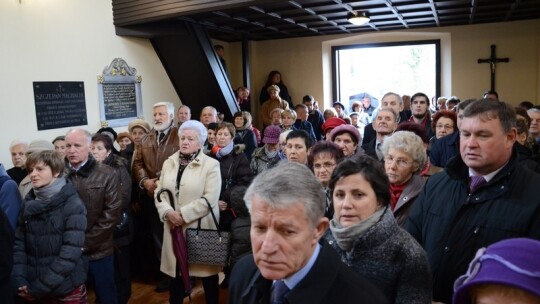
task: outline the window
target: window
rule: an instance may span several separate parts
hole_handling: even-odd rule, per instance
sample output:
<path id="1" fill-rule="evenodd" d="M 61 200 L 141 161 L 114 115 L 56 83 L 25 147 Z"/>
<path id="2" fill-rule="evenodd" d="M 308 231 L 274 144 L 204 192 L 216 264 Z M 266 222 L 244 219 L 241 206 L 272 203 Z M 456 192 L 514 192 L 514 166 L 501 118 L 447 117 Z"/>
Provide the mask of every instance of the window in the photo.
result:
<path id="1" fill-rule="evenodd" d="M 351 105 L 353 101 L 362 99 L 366 93 L 372 97 L 372 106 L 378 106 L 378 100 L 386 93 L 390 91 L 403 95 L 412 95 L 417 92 L 422 92 L 429 96 L 440 96 L 440 40 L 430 40 L 428 41 L 415 41 L 388 43 L 338 46 L 332 48 L 333 72 L 333 98 L 345 104 Z"/>

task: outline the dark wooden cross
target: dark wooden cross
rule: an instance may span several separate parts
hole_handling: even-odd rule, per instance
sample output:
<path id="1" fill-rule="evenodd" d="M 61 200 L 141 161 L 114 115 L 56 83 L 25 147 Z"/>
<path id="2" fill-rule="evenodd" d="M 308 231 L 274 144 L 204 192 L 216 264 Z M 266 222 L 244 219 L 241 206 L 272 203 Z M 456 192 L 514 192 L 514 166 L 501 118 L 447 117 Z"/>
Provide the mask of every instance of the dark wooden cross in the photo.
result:
<path id="1" fill-rule="evenodd" d="M 478 59 L 478 63 L 489 63 L 490 65 L 491 85 L 491 91 L 495 91 L 495 80 L 496 64 L 499 63 L 507 63 L 509 62 L 509 58 L 497 58 L 496 55 L 496 45 L 491 45 L 491 53 L 490 58 L 484 59 Z"/>

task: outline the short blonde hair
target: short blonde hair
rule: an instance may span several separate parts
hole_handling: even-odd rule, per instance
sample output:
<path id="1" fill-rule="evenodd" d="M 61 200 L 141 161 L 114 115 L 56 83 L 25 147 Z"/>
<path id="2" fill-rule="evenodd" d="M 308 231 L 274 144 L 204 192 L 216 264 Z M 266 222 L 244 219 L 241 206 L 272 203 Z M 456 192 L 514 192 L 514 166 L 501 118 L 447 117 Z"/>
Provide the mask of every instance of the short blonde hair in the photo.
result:
<path id="1" fill-rule="evenodd" d="M 295 120 L 297 119 L 297 115 L 295 111 L 291 109 L 287 109 L 282 112 L 281 113 L 281 118 L 283 119 L 288 116 L 289 116 L 293 118 L 293 120 Z"/>

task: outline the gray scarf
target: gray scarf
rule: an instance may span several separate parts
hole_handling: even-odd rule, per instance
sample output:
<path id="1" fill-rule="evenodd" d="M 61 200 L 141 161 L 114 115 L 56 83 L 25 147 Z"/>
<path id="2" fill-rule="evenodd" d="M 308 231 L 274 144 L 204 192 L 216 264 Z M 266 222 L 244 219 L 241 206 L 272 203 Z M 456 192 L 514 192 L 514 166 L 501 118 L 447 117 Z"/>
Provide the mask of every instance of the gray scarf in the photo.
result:
<path id="1" fill-rule="evenodd" d="M 46 201 L 48 201 L 62 189 L 65 184 L 66 186 L 66 179 L 62 177 L 58 177 L 57 179 L 50 184 L 42 187 L 40 188 L 34 188 L 33 190 L 37 200 Z"/>
<path id="2" fill-rule="evenodd" d="M 330 229 L 338 245 L 342 250 L 347 251 L 351 250 L 355 241 L 364 233 L 381 219 L 383 214 L 386 209 L 385 207 L 381 207 L 374 213 L 369 217 L 362 221 L 358 223 L 348 227 L 342 227 L 339 223 L 335 216 L 330 222 Z"/>

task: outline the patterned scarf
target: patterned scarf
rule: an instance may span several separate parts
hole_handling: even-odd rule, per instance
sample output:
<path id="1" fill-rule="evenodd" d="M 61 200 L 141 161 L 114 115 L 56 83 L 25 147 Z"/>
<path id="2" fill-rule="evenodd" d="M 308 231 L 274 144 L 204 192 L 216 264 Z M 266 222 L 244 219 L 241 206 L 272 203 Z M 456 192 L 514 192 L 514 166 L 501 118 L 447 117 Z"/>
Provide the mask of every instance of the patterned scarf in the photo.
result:
<path id="1" fill-rule="evenodd" d="M 277 149 L 273 151 L 269 151 L 267 145 L 264 145 L 264 148 L 266 156 L 270 159 L 276 157 L 276 155 L 277 155 L 279 151 Z"/>
<path id="2" fill-rule="evenodd" d="M 179 153 L 179 165 L 176 182 L 176 189 L 178 192 L 179 186 L 179 185 L 183 172 L 190 162 L 197 156 L 200 151 L 201 150 L 197 150 L 197 151 L 191 154 L 186 155 L 181 153 Z"/>

